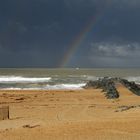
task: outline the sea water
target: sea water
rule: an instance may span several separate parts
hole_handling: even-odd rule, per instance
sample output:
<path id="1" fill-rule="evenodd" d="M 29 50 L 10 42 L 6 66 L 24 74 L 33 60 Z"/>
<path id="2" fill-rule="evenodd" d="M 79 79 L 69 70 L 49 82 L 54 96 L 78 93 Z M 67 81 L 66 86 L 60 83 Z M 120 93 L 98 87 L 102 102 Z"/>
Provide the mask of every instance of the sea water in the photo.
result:
<path id="1" fill-rule="evenodd" d="M 66 89 L 70 90 L 75 89 L 82 89 L 83 86 L 90 80 L 96 80 L 102 77 L 118 77 L 128 79 L 126 80 L 137 82 L 135 83 L 140 84 L 140 69 L 82 69 L 78 68 L 66 69 L 41 69 L 37 68 L 27 69 L 18 69 L 14 68 L 12 69 L 0 69 L 0 89 L 19 90 L 23 89 L 24 90 L 53 90 Z"/>

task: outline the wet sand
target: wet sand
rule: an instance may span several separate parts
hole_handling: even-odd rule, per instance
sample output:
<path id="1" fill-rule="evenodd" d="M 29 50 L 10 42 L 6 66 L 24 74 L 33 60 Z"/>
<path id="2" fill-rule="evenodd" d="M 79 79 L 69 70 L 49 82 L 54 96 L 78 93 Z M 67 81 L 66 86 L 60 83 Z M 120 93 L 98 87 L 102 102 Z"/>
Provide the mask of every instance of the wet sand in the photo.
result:
<path id="1" fill-rule="evenodd" d="M 120 93 L 120 98 L 115 100 L 110 100 L 105 98 L 104 93 L 102 93 L 100 89 L 81 90 L 77 90 L 45 91 L 0 91 L 0 105 L 9 105 L 10 109 L 10 119 L 6 120 L 0 121 L 0 140 L 94 140 L 119 140 L 140 140 L 140 97 L 133 94 L 129 90 L 122 86 L 118 86 L 118 90 Z"/>

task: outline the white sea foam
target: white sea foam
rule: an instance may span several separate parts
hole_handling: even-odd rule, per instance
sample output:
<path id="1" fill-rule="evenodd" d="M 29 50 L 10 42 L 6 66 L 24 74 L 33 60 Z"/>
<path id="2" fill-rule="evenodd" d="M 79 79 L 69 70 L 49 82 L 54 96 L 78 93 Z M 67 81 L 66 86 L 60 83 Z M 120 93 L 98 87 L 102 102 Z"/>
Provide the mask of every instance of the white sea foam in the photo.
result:
<path id="1" fill-rule="evenodd" d="M 124 78 L 131 82 L 132 81 L 133 82 L 137 82 L 135 83 L 140 84 L 140 76 L 134 77 L 135 76 L 131 76 Z"/>
<path id="2" fill-rule="evenodd" d="M 82 89 L 83 86 L 85 86 L 85 83 L 81 83 L 79 84 L 63 84 L 51 85 L 47 85 L 45 88 L 45 89 L 50 90 L 59 90 L 63 89 L 68 90 L 75 90 Z"/>
<path id="3" fill-rule="evenodd" d="M 51 77 L 39 78 L 35 77 L 37 78 L 30 77 L 26 77 L 16 76 L 0 76 L 0 83 L 29 83 L 27 82 L 31 83 L 46 82 L 50 81 L 51 79 Z"/>
<path id="4" fill-rule="evenodd" d="M 22 88 L 8 87 L 10 88 L 1 88 L 0 90 L 22 90 Z"/>
<path id="5" fill-rule="evenodd" d="M 93 76 L 92 76 L 86 75 L 88 76 L 84 76 L 88 79 L 86 80 L 90 80 L 95 81 L 99 79 L 99 77 Z"/>
<path id="6" fill-rule="evenodd" d="M 34 87 L 26 88 L 28 87 L 22 88 L 11 87 L 7 88 L 2 88 L 2 90 L 78 90 L 83 89 L 83 86 L 85 86 L 85 83 L 80 83 L 82 84 L 63 84 L 49 85 L 41 87 Z"/>

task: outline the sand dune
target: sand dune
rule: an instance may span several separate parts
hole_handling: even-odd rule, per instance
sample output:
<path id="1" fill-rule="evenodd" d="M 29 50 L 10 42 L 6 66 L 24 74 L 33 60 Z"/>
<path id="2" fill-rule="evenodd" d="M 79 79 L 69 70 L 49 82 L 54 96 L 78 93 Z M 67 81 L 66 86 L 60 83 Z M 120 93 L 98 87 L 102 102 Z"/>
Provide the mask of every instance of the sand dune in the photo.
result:
<path id="1" fill-rule="evenodd" d="M 95 139 L 100 140 L 116 140 L 120 139 L 121 140 L 140 140 L 140 97 L 133 94 L 129 90 L 122 86 L 118 86 L 118 90 L 120 93 L 120 98 L 115 100 L 110 100 L 106 99 L 104 95 L 100 89 L 81 90 L 77 90 L 73 91 L 72 90 L 64 91 L 0 91 L 0 105 L 10 105 L 10 119 L 8 120 L 0 121 L 0 140 L 58 140 L 91 140 Z M 129 107 L 131 107 L 127 109 L 123 108 Z"/>

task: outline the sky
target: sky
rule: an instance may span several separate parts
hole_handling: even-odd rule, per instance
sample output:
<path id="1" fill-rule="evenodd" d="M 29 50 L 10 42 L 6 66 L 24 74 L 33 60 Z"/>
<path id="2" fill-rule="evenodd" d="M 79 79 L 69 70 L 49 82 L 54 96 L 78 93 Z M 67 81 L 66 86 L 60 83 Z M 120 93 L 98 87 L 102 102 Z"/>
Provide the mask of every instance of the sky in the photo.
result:
<path id="1" fill-rule="evenodd" d="M 36 67 L 57 68 L 70 67 L 93 68 L 107 67 L 116 68 L 124 67 L 125 68 L 140 67 L 140 18 L 140 0 L 0 0 L 0 67 Z"/>

